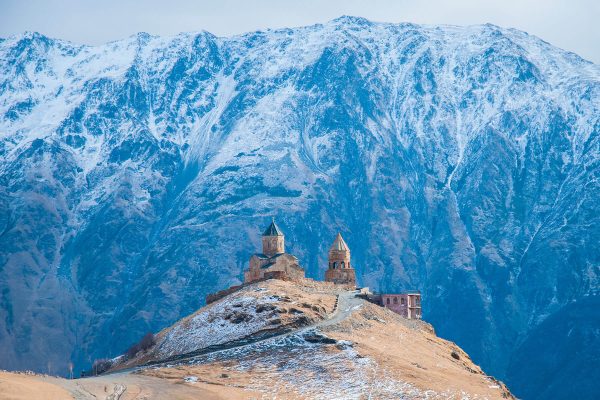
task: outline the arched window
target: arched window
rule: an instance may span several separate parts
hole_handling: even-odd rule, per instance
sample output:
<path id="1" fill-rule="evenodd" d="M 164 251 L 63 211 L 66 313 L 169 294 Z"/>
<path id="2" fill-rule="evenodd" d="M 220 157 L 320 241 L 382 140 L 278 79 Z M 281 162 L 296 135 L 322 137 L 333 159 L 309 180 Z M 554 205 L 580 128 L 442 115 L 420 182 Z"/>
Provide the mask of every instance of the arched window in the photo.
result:
<path id="1" fill-rule="evenodd" d="M 341 268 L 344 269 L 345 267 L 345 263 L 343 260 L 341 263 Z"/>
<path id="2" fill-rule="evenodd" d="M 398 298 L 396 297 L 393 298 L 393 303 L 396 304 L 398 304 Z"/>
<path id="3" fill-rule="evenodd" d="M 389 306 L 390 302 L 390 298 L 387 298 L 386 301 L 386 302 Z"/>
<path id="4" fill-rule="evenodd" d="M 337 262 L 334 262 L 333 265 L 333 269 L 337 269 Z"/>
<path id="5" fill-rule="evenodd" d="M 405 299 L 403 298 L 401 298 L 401 305 L 404 305 L 405 303 Z"/>

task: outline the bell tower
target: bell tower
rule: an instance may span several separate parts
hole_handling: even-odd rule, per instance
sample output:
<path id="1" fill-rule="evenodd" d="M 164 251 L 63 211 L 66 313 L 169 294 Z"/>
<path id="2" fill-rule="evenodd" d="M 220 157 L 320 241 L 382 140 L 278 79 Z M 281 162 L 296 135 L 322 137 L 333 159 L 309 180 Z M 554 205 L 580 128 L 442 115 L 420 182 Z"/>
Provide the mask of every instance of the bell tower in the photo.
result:
<path id="1" fill-rule="evenodd" d="M 325 276 L 325 281 L 356 287 L 356 282 L 355 271 L 350 262 L 350 250 L 348 246 L 345 242 L 340 233 L 338 233 L 329 251 L 328 264 L 328 269 Z"/>
<path id="2" fill-rule="evenodd" d="M 350 252 L 349 248 L 342 237 L 340 233 L 338 233 L 329 251 L 329 269 L 344 269 L 351 268 L 350 259 Z"/>
<path id="3" fill-rule="evenodd" d="M 264 254 L 270 257 L 274 255 L 279 254 L 285 253 L 284 240 L 284 235 L 275 222 L 273 218 L 271 223 L 263 233 L 262 236 L 262 240 L 263 254 Z"/>

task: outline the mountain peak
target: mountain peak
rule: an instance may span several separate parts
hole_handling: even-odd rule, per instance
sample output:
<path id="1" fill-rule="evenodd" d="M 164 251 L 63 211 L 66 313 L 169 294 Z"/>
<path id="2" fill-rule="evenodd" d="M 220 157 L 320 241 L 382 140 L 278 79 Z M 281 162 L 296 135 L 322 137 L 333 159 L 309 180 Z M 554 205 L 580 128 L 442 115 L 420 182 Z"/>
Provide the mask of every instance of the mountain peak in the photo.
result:
<path id="1" fill-rule="evenodd" d="M 48 40 L 50 38 L 45 35 L 39 32 L 35 31 L 25 31 L 20 34 L 14 36 L 24 39 L 44 40 Z"/>
<path id="2" fill-rule="evenodd" d="M 347 15 L 343 15 L 341 16 L 336 18 L 330 21 L 332 23 L 342 25 L 346 25 L 365 26 L 370 25 L 373 23 L 371 21 L 366 18 L 362 17 L 352 16 Z"/>
<path id="3" fill-rule="evenodd" d="M 10 35 L 3 40 L 10 43 L 22 43 L 20 44 L 28 43 L 37 44 L 41 43 L 46 44 L 50 43 L 55 40 L 39 32 L 35 31 L 26 31 L 16 34 Z"/>

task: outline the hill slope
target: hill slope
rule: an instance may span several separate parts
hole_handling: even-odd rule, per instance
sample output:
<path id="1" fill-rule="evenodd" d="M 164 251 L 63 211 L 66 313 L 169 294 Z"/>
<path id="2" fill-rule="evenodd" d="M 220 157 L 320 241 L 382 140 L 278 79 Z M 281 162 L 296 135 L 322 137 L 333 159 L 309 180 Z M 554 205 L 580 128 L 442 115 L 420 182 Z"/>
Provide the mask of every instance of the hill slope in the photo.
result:
<path id="1" fill-rule="evenodd" d="M 460 343 L 489 373 L 534 383 L 536 377 L 562 372 L 549 364 L 527 369 L 515 352 L 524 343 L 535 343 L 544 335 L 542 322 L 578 299 L 597 293 L 600 259 L 599 160 L 600 68 L 523 32 L 489 25 L 467 27 L 380 24 L 345 16 L 327 24 L 219 38 L 203 31 L 164 38 L 142 34 L 97 47 L 81 46 L 29 32 L 0 41 L 0 353 L 0 368 L 65 370 L 70 359 L 81 369 L 97 357 L 120 353 L 148 330 L 157 330 L 198 309 L 205 294 L 238 282 L 267 216 L 276 215 L 288 238 L 288 243 L 312 278 L 323 275 L 326 249 L 339 229 L 351 247 L 360 283 L 381 290 L 420 289 L 426 300 L 423 315 L 435 325 L 440 335 Z M 573 369 L 570 381 L 588 379 Z M 541 387 L 529 387 L 526 392 L 540 393 Z"/>
<path id="2" fill-rule="evenodd" d="M 437 337 L 428 323 L 405 319 L 390 311 L 356 297 L 356 292 L 341 292 L 330 285 L 312 282 L 295 283 L 272 280 L 252 285 L 200 310 L 159 333 L 156 345 L 125 363 L 122 356 L 112 374 L 70 381 L 47 378 L 36 380 L 60 386 L 72 394 L 80 393 L 78 398 L 91 398 L 91 393 L 100 398 L 109 398 L 118 392 L 122 399 L 134 396 L 149 398 L 207 398 L 360 399 L 368 397 L 380 399 L 492 399 L 513 398 L 503 384 L 484 374 L 461 349 L 452 343 Z"/>

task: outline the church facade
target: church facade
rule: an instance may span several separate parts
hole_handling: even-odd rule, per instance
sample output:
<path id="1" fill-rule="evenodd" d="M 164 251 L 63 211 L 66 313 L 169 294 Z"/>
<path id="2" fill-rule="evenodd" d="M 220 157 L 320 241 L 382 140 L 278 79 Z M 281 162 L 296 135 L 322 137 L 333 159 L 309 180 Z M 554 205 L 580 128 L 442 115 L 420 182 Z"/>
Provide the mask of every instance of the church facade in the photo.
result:
<path id="1" fill-rule="evenodd" d="M 274 278 L 288 280 L 297 280 L 305 277 L 304 269 L 299 264 L 298 259 L 294 256 L 285 252 L 285 236 L 273 219 L 271 223 L 262 234 L 262 253 L 256 253 L 251 256 L 248 269 L 244 273 L 244 283 L 248 283 L 264 279 Z"/>

